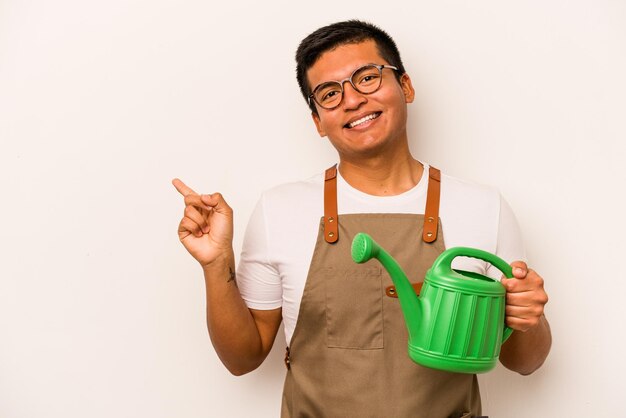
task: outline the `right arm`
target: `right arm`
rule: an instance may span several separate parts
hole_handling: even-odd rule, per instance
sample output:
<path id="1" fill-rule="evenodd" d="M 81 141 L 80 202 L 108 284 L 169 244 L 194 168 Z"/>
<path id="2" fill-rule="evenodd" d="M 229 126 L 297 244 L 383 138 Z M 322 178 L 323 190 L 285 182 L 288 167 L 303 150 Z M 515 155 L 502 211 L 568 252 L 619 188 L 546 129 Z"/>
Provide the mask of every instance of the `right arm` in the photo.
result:
<path id="1" fill-rule="evenodd" d="M 232 246 L 233 230 L 233 212 L 219 193 L 208 195 L 199 195 L 178 179 L 174 179 L 172 183 L 185 198 L 185 212 L 178 229 L 179 239 L 188 251 L 201 264 L 204 274 L 206 289 L 207 313 L 207 324 L 212 343 L 220 359 L 232 374 L 241 375 L 256 369 L 267 356 L 274 342 L 282 317 L 281 309 L 265 310 L 248 309 L 237 288 L 235 272 L 235 260 Z"/>

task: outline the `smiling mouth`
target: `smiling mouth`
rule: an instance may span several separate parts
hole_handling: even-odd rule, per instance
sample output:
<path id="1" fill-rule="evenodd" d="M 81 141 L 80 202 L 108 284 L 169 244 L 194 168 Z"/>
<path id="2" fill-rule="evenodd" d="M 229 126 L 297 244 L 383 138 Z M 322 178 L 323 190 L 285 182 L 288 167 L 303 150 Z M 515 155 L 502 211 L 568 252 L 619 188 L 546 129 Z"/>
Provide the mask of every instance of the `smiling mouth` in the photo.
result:
<path id="1" fill-rule="evenodd" d="M 344 127 L 350 129 L 360 125 L 371 120 L 375 119 L 380 116 L 381 112 L 376 112 L 371 114 L 370 114 L 352 122 L 346 124 Z"/>

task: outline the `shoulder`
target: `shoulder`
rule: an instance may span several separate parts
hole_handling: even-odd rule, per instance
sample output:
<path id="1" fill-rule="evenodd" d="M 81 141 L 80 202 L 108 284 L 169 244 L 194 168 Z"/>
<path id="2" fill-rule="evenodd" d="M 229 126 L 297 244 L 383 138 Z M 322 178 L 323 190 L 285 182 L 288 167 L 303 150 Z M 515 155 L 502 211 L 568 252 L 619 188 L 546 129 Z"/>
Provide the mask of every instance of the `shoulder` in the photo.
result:
<path id="1" fill-rule="evenodd" d="M 497 243 L 501 201 L 500 192 L 494 187 L 488 186 L 442 174 L 441 187 L 440 216 L 444 230 L 444 234 L 447 247 L 462 246 L 479 248 L 495 253 Z"/>
<path id="2" fill-rule="evenodd" d="M 304 180 L 282 184 L 269 189 L 263 192 L 261 196 L 260 203 L 267 219 L 273 219 L 278 222 L 285 221 L 289 219 L 301 218 L 303 216 L 316 218 L 323 215 L 323 175 L 319 174 Z"/>
<path id="3" fill-rule="evenodd" d="M 472 219 L 472 222 L 485 223 L 497 222 L 499 215 L 501 200 L 501 196 L 498 188 L 447 175 L 442 173 L 441 186 L 441 207 L 446 209 L 447 212 L 456 214 L 466 219 Z"/>
<path id="4" fill-rule="evenodd" d="M 262 193 L 262 198 L 265 204 L 277 204 L 281 205 L 288 204 L 297 204 L 303 200 L 317 199 L 323 192 L 323 174 L 318 174 L 305 180 L 286 183 L 276 186 L 267 190 Z"/>
<path id="5" fill-rule="evenodd" d="M 301 196 L 316 192 L 323 187 L 323 174 L 319 173 L 307 179 L 299 181 L 285 183 L 269 189 L 264 192 L 264 196 L 271 198 L 292 198 L 295 196 Z"/>
<path id="6" fill-rule="evenodd" d="M 485 205 L 499 205 L 500 198 L 500 194 L 497 188 L 462 179 L 442 173 L 441 181 L 442 193 L 442 198 L 449 199 L 456 201 L 463 201 L 464 205 L 473 205 L 478 204 Z"/>

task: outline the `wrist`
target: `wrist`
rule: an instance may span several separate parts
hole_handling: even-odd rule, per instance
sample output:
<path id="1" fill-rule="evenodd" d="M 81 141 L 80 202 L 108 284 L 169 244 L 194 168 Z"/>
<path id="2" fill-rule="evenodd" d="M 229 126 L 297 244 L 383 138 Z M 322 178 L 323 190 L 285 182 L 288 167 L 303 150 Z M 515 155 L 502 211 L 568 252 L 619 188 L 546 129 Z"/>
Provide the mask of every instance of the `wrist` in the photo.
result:
<path id="1" fill-rule="evenodd" d="M 210 274 L 212 275 L 221 271 L 228 271 L 230 270 L 234 272 L 235 267 L 234 258 L 234 254 L 231 248 L 230 250 L 226 250 L 220 254 L 212 260 L 206 263 L 200 263 L 202 269 L 205 275 Z"/>

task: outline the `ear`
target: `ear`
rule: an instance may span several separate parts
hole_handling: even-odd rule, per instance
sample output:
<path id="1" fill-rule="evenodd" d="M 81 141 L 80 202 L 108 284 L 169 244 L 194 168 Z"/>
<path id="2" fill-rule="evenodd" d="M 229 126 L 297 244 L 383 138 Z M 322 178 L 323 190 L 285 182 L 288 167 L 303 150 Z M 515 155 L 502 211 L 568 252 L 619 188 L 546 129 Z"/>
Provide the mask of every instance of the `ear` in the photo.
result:
<path id="1" fill-rule="evenodd" d="M 405 73 L 401 76 L 400 83 L 401 87 L 405 96 L 405 102 L 408 103 L 412 103 L 414 99 L 415 95 L 415 91 L 412 85 L 411 79 L 407 73 Z"/>
<path id="2" fill-rule="evenodd" d="M 322 126 L 321 121 L 319 114 L 315 112 L 311 112 L 311 115 L 314 122 L 317 130 L 320 136 L 323 137 L 327 136 L 326 132 Z"/>

